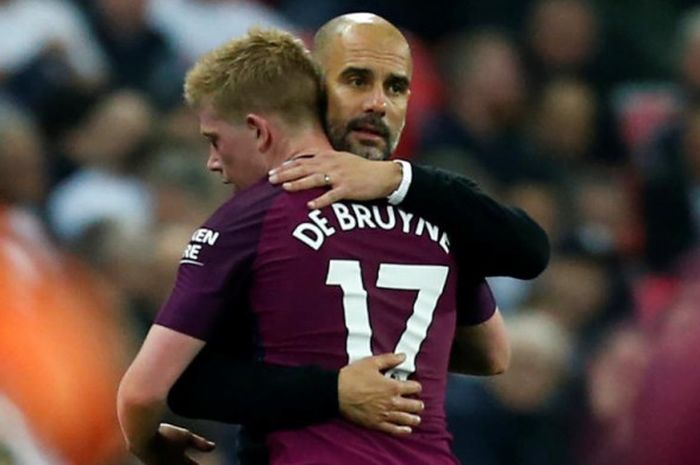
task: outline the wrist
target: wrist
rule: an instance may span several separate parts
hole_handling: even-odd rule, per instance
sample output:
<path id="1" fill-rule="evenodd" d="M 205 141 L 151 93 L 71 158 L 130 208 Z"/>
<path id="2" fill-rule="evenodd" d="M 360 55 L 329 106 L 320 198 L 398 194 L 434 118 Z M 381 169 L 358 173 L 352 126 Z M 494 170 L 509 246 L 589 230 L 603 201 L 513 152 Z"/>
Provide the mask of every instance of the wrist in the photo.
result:
<path id="1" fill-rule="evenodd" d="M 412 168 L 409 162 L 402 160 L 393 160 L 392 162 L 400 172 L 399 181 L 395 188 L 387 197 L 388 202 L 393 205 L 397 205 L 401 203 L 407 195 L 412 179 Z"/>
<path id="2" fill-rule="evenodd" d="M 387 169 L 388 173 L 388 182 L 385 187 L 385 189 L 382 193 L 382 197 L 390 197 L 399 187 L 403 178 L 403 169 L 402 165 L 393 161 L 383 161 Z"/>
<path id="3" fill-rule="evenodd" d="M 346 404 L 345 400 L 347 396 L 345 379 L 346 379 L 348 365 L 339 370 L 337 380 L 338 409 L 338 411 L 341 416 L 345 416 Z"/>

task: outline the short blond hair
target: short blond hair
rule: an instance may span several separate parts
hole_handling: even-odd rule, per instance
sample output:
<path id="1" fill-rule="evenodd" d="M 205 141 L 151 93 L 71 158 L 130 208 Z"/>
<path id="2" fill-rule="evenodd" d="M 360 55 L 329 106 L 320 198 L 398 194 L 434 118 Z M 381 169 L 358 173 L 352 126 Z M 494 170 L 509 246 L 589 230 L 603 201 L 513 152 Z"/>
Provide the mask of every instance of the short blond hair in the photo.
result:
<path id="1" fill-rule="evenodd" d="M 185 99 L 191 107 L 198 109 L 210 104 L 218 114 L 234 122 L 240 122 L 247 113 L 274 113 L 290 124 L 319 120 L 321 96 L 321 83 L 318 70 L 303 42 L 291 34 L 284 31 L 273 29 L 251 29 L 245 37 L 232 40 L 202 56 L 198 62 L 189 70 L 185 79 L 184 91 Z"/>

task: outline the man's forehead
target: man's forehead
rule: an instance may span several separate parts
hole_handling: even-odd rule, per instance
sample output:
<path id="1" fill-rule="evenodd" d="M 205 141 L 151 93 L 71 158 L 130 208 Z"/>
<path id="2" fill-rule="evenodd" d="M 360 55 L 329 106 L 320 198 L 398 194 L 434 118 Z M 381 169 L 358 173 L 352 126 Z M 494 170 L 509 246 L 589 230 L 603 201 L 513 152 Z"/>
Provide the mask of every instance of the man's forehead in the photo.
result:
<path id="1" fill-rule="evenodd" d="M 207 104 L 201 107 L 197 112 L 200 125 L 200 132 L 205 133 L 205 132 L 212 133 L 216 132 L 226 122 L 217 112 L 212 105 Z"/>
<path id="2" fill-rule="evenodd" d="M 200 107 L 196 110 L 197 116 L 201 124 L 202 123 L 209 123 L 213 122 L 216 117 L 216 113 L 213 108 L 213 106 L 209 104 L 205 104 Z"/>
<path id="3" fill-rule="evenodd" d="M 412 70 L 410 51 L 408 45 L 395 39 L 373 40 L 368 36 L 355 35 L 344 37 L 339 37 L 334 48 L 334 54 L 338 59 L 339 71 L 349 68 L 365 69 L 375 71 L 382 69 L 393 74 L 410 77 Z"/>

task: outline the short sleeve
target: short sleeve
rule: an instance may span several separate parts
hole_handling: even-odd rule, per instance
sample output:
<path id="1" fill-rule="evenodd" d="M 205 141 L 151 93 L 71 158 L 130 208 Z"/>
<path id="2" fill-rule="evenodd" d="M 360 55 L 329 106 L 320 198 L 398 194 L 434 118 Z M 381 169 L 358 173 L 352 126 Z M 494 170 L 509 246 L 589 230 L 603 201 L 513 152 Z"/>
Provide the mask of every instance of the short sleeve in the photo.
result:
<path id="1" fill-rule="evenodd" d="M 247 309 L 247 300 L 242 292 L 250 278 L 251 267 L 256 254 L 262 220 L 250 217 L 224 221 L 216 221 L 222 217 L 226 217 L 226 213 L 220 213 L 194 232 L 183 253 L 174 287 L 168 299 L 161 309 L 154 323 L 202 340 L 209 340 L 218 324 L 222 322 L 227 312 L 239 312 Z"/>
<path id="2" fill-rule="evenodd" d="M 458 315 L 457 322 L 459 326 L 470 326 L 477 325 L 486 321 L 491 318 L 497 309 L 497 305 L 491 289 L 484 278 L 480 281 L 471 283 L 458 283 L 457 308 Z"/>

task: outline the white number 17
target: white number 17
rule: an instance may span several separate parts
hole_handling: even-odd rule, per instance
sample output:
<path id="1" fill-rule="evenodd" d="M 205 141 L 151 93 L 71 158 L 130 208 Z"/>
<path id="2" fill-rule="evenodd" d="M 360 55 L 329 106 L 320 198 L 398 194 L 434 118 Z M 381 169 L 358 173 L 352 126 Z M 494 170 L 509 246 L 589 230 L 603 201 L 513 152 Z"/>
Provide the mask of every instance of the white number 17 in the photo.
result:
<path id="1" fill-rule="evenodd" d="M 411 315 L 394 351 L 396 353 L 406 353 L 406 360 L 386 375 L 405 379 L 415 371 L 415 360 L 428 331 L 438 301 L 444 289 L 449 270 L 447 266 L 422 265 L 380 264 L 376 286 L 379 288 L 418 291 Z M 346 348 L 350 363 L 373 354 L 371 348 L 372 330 L 370 326 L 367 293 L 363 283 L 360 262 L 355 260 L 330 260 L 326 284 L 340 286 L 343 292 L 343 306 L 346 326 L 348 333 Z"/>

